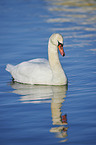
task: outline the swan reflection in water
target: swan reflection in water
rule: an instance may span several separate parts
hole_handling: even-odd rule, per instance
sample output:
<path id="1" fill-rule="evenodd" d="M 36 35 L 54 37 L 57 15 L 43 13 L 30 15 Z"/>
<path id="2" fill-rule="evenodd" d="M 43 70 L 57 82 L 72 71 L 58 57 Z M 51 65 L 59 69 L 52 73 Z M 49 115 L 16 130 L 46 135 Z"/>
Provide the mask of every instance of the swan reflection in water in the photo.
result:
<path id="1" fill-rule="evenodd" d="M 65 100 L 67 88 L 67 86 L 47 86 L 35 85 L 31 85 L 21 84 L 14 82 L 12 82 L 11 85 L 14 90 L 11 92 L 13 93 L 21 95 L 20 101 L 22 102 L 20 103 L 47 103 L 51 102 L 51 107 L 52 119 L 53 125 L 51 129 L 50 128 L 50 132 L 55 133 L 57 138 L 62 138 L 61 142 L 63 142 L 67 141 L 67 128 L 68 130 L 67 123 L 67 116 L 65 113 L 63 116 L 61 110 L 62 104 Z"/>

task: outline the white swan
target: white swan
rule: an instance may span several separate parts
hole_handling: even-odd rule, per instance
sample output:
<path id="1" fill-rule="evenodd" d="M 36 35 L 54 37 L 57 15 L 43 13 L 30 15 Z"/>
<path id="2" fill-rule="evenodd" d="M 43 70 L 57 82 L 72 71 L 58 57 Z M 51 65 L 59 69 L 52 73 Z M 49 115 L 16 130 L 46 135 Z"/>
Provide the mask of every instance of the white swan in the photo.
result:
<path id="1" fill-rule="evenodd" d="M 45 59 L 35 59 L 28 61 L 23 62 L 15 66 L 11 65 L 12 64 L 7 64 L 6 69 L 7 71 L 11 73 L 11 74 L 14 79 L 14 81 L 22 83 L 30 84 L 34 84 L 51 85 L 66 85 L 67 83 L 67 78 L 64 72 L 60 63 L 58 53 L 58 48 L 60 52 L 63 57 L 65 54 L 63 50 L 63 38 L 61 34 L 55 33 L 49 38 L 48 49 L 48 54 L 49 62 Z"/>

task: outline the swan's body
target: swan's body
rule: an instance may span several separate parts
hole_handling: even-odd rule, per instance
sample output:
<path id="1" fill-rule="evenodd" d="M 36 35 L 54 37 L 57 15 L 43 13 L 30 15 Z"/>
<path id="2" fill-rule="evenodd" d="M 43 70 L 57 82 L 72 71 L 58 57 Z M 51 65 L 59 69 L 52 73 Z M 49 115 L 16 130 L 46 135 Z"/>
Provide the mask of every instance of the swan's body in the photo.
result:
<path id="1" fill-rule="evenodd" d="M 34 59 L 29 61 L 23 62 L 15 66 L 8 64 L 7 65 L 6 70 L 11 73 L 15 81 L 22 83 L 31 84 L 54 85 L 66 85 L 67 83 L 67 79 L 65 74 L 60 63 L 58 53 L 58 48 L 56 47 L 60 47 L 59 48 L 61 55 L 64 55 L 64 51 L 62 50 L 62 46 L 59 44 L 63 44 L 63 37 L 59 34 L 54 34 L 50 37 L 48 47 L 48 52 L 49 62 L 45 59 Z"/>

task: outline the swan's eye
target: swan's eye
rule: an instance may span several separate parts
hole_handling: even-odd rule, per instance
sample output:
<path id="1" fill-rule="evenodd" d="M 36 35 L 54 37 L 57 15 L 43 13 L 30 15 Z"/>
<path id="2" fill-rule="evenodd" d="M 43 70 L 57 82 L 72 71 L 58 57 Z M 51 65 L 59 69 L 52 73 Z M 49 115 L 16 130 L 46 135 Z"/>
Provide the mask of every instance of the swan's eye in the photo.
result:
<path id="1" fill-rule="evenodd" d="M 60 46 L 63 47 L 63 44 L 58 41 L 58 46 L 62 45 Z"/>

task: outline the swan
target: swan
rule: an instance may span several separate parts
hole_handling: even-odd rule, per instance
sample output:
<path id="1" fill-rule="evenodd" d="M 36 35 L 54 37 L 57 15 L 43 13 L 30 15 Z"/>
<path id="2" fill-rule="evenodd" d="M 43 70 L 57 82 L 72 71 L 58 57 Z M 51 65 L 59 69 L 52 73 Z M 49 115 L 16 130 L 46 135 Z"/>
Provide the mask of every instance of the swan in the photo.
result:
<path id="1" fill-rule="evenodd" d="M 63 39 L 62 35 L 58 33 L 55 33 L 50 36 L 48 44 L 48 60 L 44 59 L 40 59 L 40 58 L 27 61 L 21 63 L 14 66 L 15 65 L 7 64 L 6 67 L 6 71 L 10 72 L 14 80 L 15 81 L 20 83 L 29 84 L 50 85 L 66 85 L 67 83 L 67 78 L 60 63 L 59 57 L 58 54 L 58 49 L 63 57 L 64 55 L 65 57 L 65 53 L 63 49 Z"/>

